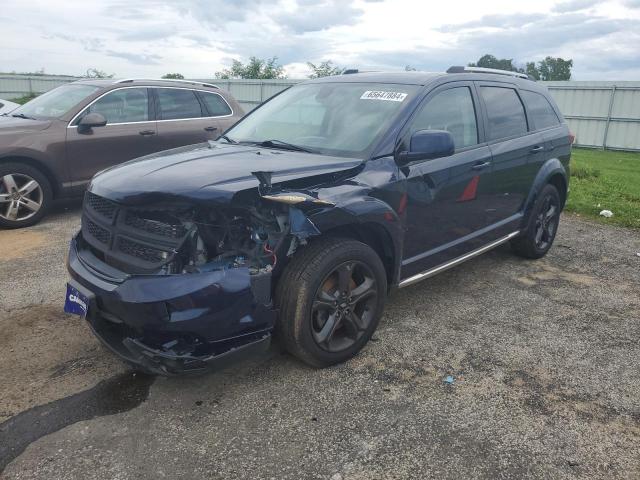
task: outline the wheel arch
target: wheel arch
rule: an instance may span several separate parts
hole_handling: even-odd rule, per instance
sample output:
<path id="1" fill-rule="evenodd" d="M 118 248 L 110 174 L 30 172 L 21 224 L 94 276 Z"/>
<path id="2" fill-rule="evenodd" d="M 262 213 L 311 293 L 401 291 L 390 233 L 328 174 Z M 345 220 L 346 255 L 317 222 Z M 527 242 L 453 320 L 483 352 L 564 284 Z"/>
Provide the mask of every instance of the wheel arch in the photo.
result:
<path id="1" fill-rule="evenodd" d="M 560 173 L 553 173 L 548 179 L 547 183 L 554 185 L 557 189 L 560 195 L 561 199 L 561 206 L 563 209 L 566 203 L 568 187 L 566 177 Z"/>
<path id="2" fill-rule="evenodd" d="M 553 158 L 544 163 L 537 174 L 524 205 L 523 226 L 527 224 L 527 220 L 539 193 L 543 189 L 545 185 L 550 184 L 554 185 L 559 191 L 563 209 L 566 202 L 568 189 L 568 175 L 565 168 L 558 158 Z"/>
<path id="3" fill-rule="evenodd" d="M 42 162 L 29 156 L 13 155 L 0 158 L 0 165 L 10 163 L 15 163 L 24 164 L 36 169 L 44 175 L 50 183 L 54 198 L 60 196 L 61 190 L 61 185 L 60 181 L 53 171 Z"/>

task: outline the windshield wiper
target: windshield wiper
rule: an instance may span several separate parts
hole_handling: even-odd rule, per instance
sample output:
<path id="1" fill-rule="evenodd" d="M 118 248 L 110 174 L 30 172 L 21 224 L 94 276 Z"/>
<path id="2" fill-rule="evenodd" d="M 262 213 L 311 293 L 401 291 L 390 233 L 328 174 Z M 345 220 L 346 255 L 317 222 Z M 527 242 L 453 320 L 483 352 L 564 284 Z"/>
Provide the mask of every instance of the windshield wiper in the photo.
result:
<path id="1" fill-rule="evenodd" d="M 257 145 L 270 148 L 279 148 L 294 151 L 298 151 L 308 153 L 318 153 L 317 151 L 300 146 L 296 145 L 280 140 L 275 139 L 272 139 L 259 142 L 253 142 Z"/>
<path id="2" fill-rule="evenodd" d="M 16 113 L 10 115 L 13 117 L 14 117 L 26 119 L 36 120 L 36 118 L 28 116 L 22 113 L 14 114 Z"/>
<path id="3" fill-rule="evenodd" d="M 222 136 L 221 134 L 219 138 L 221 138 L 225 140 L 229 143 L 233 144 L 237 144 L 238 142 L 230 138 L 226 135 L 223 134 Z"/>

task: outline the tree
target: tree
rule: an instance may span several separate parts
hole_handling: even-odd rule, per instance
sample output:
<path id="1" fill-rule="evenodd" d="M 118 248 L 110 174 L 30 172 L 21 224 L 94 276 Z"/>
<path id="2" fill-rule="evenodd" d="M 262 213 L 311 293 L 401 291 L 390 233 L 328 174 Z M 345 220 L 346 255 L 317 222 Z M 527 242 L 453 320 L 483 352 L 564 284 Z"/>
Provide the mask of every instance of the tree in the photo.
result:
<path id="1" fill-rule="evenodd" d="M 559 57 L 556 58 L 548 56 L 546 58 L 538 63 L 537 69 L 539 73 L 538 79 L 545 81 L 554 81 L 571 80 L 571 71 L 573 64 L 573 59 L 566 60 Z"/>
<path id="2" fill-rule="evenodd" d="M 246 65 L 238 60 L 233 59 L 231 68 L 216 72 L 214 78 L 223 79 L 269 79 L 286 78 L 283 67 L 277 63 L 277 57 L 273 57 L 269 59 L 262 59 L 252 56 Z"/>
<path id="3" fill-rule="evenodd" d="M 178 73 L 167 73 L 160 78 L 165 79 L 176 79 L 181 80 L 185 78 L 182 74 Z"/>
<path id="4" fill-rule="evenodd" d="M 86 72 L 86 77 L 89 78 L 102 79 L 113 78 L 114 74 L 107 74 L 106 72 L 93 68 L 89 68 Z"/>
<path id="5" fill-rule="evenodd" d="M 341 75 L 345 69 L 340 67 L 335 66 L 331 60 L 330 60 L 319 63 L 321 64 L 317 65 L 310 62 L 307 62 L 308 67 L 312 70 L 312 73 L 307 77 L 312 78 L 317 78 L 329 76 L 334 75 Z"/>
<path id="6" fill-rule="evenodd" d="M 566 60 L 559 57 L 556 58 L 548 56 L 543 60 L 538 62 L 527 62 L 524 69 L 514 65 L 512 59 L 499 59 L 492 55 L 486 54 L 481 57 L 477 63 L 470 63 L 469 66 L 476 67 L 491 68 L 525 73 L 535 79 L 544 81 L 555 80 L 570 80 L 573 63 L 572 59 Z"/>
<path id="7" fill-rule="evenodd" d="M 408 72 L 409 71 L 416 71 L 418 70 L 410 65 L 406 65 L 404 68 L 404 70 Z"/>
<path id="8" fill-rule="evenodd" d="M 522 72 L 523 70 L 514 66 L 513 59 L 500 59 L 490 54 L 485 54 L 479 59 L 477 63 L 469 63 L 468 66 L 473 67 L 489 68 L 496 69 L 519 72 Z"/>
<path id="9" fill-rule="evenodd" d="M 537 67 L 536 66 L 535 62 L 526 62 L 525 73 L 534 79 L 539 80 L 540 78 L 540 73 Z"/>

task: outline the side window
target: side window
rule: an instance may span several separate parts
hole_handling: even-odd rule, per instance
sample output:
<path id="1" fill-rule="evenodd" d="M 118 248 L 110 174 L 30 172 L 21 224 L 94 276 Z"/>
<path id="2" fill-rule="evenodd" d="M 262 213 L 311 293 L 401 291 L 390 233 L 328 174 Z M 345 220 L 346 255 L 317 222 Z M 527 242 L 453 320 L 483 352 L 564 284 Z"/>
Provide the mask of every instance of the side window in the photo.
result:
<path id="1" fill-rule="evenodd" d="M 100 113 L 106 118 L 108 124 L 135 122 L 144 122 L 149 120 L 148 96 L 148 92 L 146 88 L 127 88 L 113 91 L 102 97 L 89 107 L 85 113 Z"/>
<path id="2" fill-rule="evenodd" d="M 205 104 L 208 111 L 209 115 L 214 116 L 222 116 L 231 115 L 232 111 L 230 107 L 221 95 L 213 93 L 199 92 L 199 93 Z"/>
<path id="3" fill-rule="evenodd" d="M 452 134 L 456 149 L 467 147 L 478 143 L 478 134 L 475 110 L 470 89 L 466 87 L 455 87 L 437 94 L 421 107 L 411 126 L 410 133 L 420 130 L 447 130 Z"/>
<path id="4" fill-rule="evenodd" d="M 535 92 L 525 91 L 521 91 L 522 96 L 534 125 L 536 129 L 542 129 L 554 126 L 559 125 L 560 121 L 553 108 L 545 96 Z"/>
<path id="5" fill-rule="evenodd" d="M 164 120 L 197 118 L 202 117 L 202 110 L 199 102 L 195 94 L 192 90 L 185 89 L 163 88 L 158 88 L 157 91 L 159 103 L 159 119 Z"/>
<path id="6" fill-rule="evenodd" d="M 524 107 L 517 93 L 514 89 L 506 87 L 481 87 L 480 90 L 486 107 L 489 123 L 488 139 L 493 140 L 510 137 L 527 133 L 527 124 Z"/>

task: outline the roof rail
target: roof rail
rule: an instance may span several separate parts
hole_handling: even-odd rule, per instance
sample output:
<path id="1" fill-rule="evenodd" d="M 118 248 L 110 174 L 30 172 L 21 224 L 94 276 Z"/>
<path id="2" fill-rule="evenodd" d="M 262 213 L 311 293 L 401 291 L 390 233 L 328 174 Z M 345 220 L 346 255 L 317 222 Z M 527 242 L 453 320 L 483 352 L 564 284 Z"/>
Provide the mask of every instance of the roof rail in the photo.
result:
<path id="1" fill-rule="evenodd" d="M 188 80 L 178 79 L 159 79 L 137 78 L 124 78 L 126 79 L 121 79 L 114 81 L 115 84 L 128 83 L 135 81 L 143 81 L 172 82 L 183 83 L 193 85 L 198 85 L 213 88 L 219 89 L 220 87 L 214 84 L 202 82 Z"/>
<path id="2" fill-rule="evenodd" d="M 532 80 L 536 81 L 534 78 L 524 73 L 512 71 L 496 69 L 479 67 L 461 66 L 451 66 L 445 73 L 484 73 L 502 75 Z"/>

